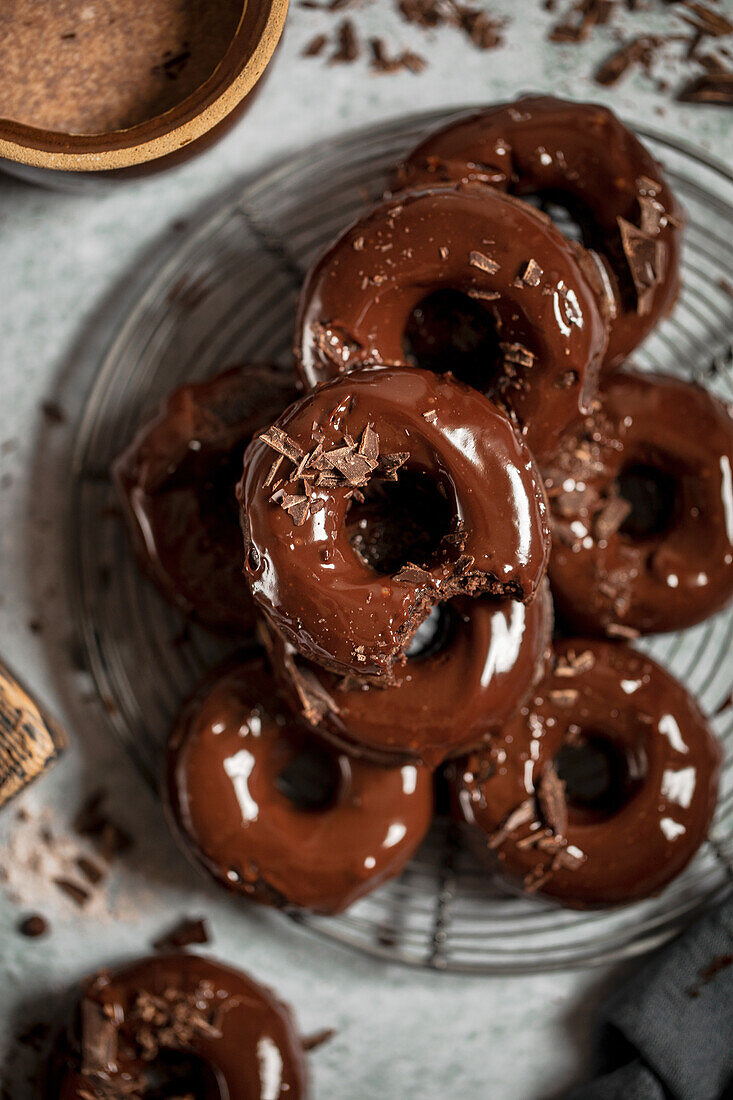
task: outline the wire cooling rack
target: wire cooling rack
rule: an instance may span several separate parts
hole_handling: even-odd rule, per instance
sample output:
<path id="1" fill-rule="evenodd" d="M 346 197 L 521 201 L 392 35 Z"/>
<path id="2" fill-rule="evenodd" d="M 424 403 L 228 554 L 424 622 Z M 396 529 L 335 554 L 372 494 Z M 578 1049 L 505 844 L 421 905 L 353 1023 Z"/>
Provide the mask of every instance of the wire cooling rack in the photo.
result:
<path id="1" fill-rule="evenodd" d="M 115 512 L 108 466 L 162 397 L 179 384 L 208 376 L 239 360 L 272 360 L 287 368 L 296 296 L 306 268 L 322 247 L 381 193 L 390 165 L 451 111 L 405 118 L 320 145 L 224 195 L 188 225 L 173 248 L 168 243 L 153 277 L 146 271 L 121 304 L 106 353 L 90 362 L 90 391 L 78 427 L 73 462 L 69 527 L 74 608 L 89 665 L 113 730 L 151 783 L 159 773 L 163 741 L 181 702 L 207 670 L 227 654 L 227 646 L 204 632 L 187 626 L 140 575 Z M 406 872 L 335 919 L 292 913 L 294 919 L 336 942 L 394 961 L 446 970 L 480 973 L 533 971 L 609 961 L 645 951 L 669 938 L 696 912 L 728 888 L 733 877 L 732 771 L 729 763 L 711 836 L 689 869 L 657 898 L 610 912 L 578 913 L 514 894 L 474 862 L 455 827 L 439 819 Z M 682 294 L 675 310 L 634 357 L 640 367 L 697 379 L 728 401 L 733 400 L 733 175 L 695 150 L 643 130 L 641 136 L 661 161 L 688 214 Z M 733 733 L 733 613 L 725 613 L 690 631 L 644 640 L 642 646 L 694 692 L 722 740 L 730 743 Z"/>

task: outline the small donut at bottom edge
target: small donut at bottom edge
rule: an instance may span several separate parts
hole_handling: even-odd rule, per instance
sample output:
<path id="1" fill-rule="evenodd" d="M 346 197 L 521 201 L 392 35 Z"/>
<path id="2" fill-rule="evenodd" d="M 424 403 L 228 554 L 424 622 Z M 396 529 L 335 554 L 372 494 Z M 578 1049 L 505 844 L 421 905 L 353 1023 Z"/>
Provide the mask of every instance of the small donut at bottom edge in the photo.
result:
<path id="1" fill-rule="evenodd" d="M 530 454 L 503 413 L 478 392 L 452 378 L 409 367 L 359 369 L 322 386 L 298 401 L 246 450 L 242 483 L 238 487 L 245 547 L 245 570 L 256 601 L 275 627 L 303 656 L 337 673 L 389 678 L 419 625 L 433 606 L 459 595 L 476 596 L 483 593 L 530 602 L 542 580 L 550 551 L 544 490 Z M 355 547 L 348 523 L 359 506 L 390 486 L 411 488 L 400 506 L 404 526 L 434 527 L 434 540 L 413 556 L 400 557 L 396 564 L 373 567 Z M 427 493 L 431 503 L 414 523 L 418 499 Z"/>
<path id="2" fill-rule="evenodd" d="M 176 1088 L 175 1095 L 219 1096 L 222 1087 L 228 1100 L 243 1100 L 266 1096 L 276 1100 L 306 1100 L 310 1092 L 302 1042 L 298 1035 L 290 1010 L 268 990 L 241 972 L 199 955 L 181 953 L 148 957 L 112 970 L 103 970 L 87 979 L 78 994 L 69 1030 L 58 1038 L 50 1063 L 46 1093 L 48 1100 L 90 1100 L 97 1097 L 147 1096 L 151 1088 L 157 1097 L 163 1080 Z"/>
<path id="3" fill-rule="evenodd" d="M 388 769 L 350 758 L 315 736 L 311 728 L 293 716 L 262 659 L 253 659 L 214 673 L 184 709 L 174 727 L 168 747 L 167 804 L 174 828 L 185 852 L 228 889 L 268 904 L 304 907 L 324 913 L 339 912 L 383 882 L 399 873 L 421 842 L 431 822 L 433 804 L 431 771 L 414 765 Z"/>
<path id="4" fill-rule="evenodd" d="M 658 664 L 623 644 L 574 639 L 557 645 L 555 669 L 538 688 L 535 696 L 505 728 L 500 739 L 454 766 L 460 807 L 483 854 L 493 852 L 504 872 L 530 893 L 539 893 L 579 909 L 625 904 L 657 893 L 685 868 L 706 836 L 716 806 L 721 750 L 691 695 Z"/>
<path id="5" fill-rule="evenodd" d="M 599 396 L 600 407 L 577 436 L 569 437 L 544 473 L 552 517 L 553 545 L 549 571 L 557 612 L 577 632 L 623 637 L 681 629 L 694 625 L 727 605 L 733 596 L 733 418 L 730 409 L 701 387 L 668 376 L 627 371 L 614 373 L 603 380 Z"/>
<path id="6" fill-rule="evenodd" d="M 326 738 L 353 754 L 384 763 L 415 761 L 435 767 L 447 758 L 462 754 L 498 733 L 543 676 L 551 649 L 553 615 L 549 587 L 546 580 L 529 606 L 508 600 L 457 598 L 439 606 L 421 626 L 394 684 L 371 683 L 355 677 L 340 677 L 304 660 L 275 630 L 262 623 L 262 633 L 271 656 L 271 665 L 290 695 L 293 707 Z"/>
<path id="7" fill-rule="evenodd" d="M 169 394 L 155 417 L 143 426 L 113 465 L 113 475 L 124 510 L 138 563 L 167 599 L 211 630 L 248 635 L 254 628 L 256 614 L 249 590 L 241 575 L 243 557 L 235 491 L 245 448 L 256 431 L 268 425 L 296 396 L 291 378 L 276 367 L 248 365 L 229 369 L 211 379 L 186 385 Z"/>

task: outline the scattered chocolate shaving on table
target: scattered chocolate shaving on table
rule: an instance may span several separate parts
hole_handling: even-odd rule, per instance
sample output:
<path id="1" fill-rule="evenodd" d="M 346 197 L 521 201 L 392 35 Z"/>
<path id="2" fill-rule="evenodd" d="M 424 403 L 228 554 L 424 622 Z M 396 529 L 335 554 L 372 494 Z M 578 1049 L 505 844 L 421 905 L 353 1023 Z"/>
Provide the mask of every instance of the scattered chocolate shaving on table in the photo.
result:
<path id="1" fill-rule="evenodd" d="M 28 938 L 37 938 L 44 935 L 48 932 L 49 928 L 48 924 L 45 918 L 39 914 L 32 914 L 21 920 L 18 926 L 18 930 L 20 934 Z"/>
<path id="2" fill-rule="evenodd" d="M 352 63 L 360 57 L 361 49 L 353 22 L 347 19 L 342 22 L 337 31 L 337 44 L 336 48 L 329 58 L 329 63 Z"/>
<path id="3" fill-rule="evenodd" d="M 733 106 L 733 70 L 722 73 L 706 73 L 684 85 L 677 97 L 678 101 L 683 102 L 709 104 L 725 106 Z"/>
<path id="4" fill-rule="evenodd" d="M 469 258 L 469 264 L 489 274 L 494 274 L 500 270 L 500 265 L 494 260 L 479 251 L 470 251 Z"/>
<path id="5" fill-rule="evenodd" d="M 404 70 L 417 74 L 421 73 L 427 66 L 426 60 L 418 54 L 408 49 L 391 57 L 388 54 L 383 39 L 376 37 L 370 39 L 371 61 L 371 70 L 380 74 L 390 74 Z"/>
<path id="6" fill-rule="evenodd" d="M 476 8 L 456 0 L 397 0 L 396 6 L 399 13 L 406 21 L 424 29 L 431 29 L 443 26 L 449 26 L 463 31 L 476 47 L 483 50 L 497 48 L 503 44 L 503 35 L 507 22 L 506 18 L 493 16 L 484 8 Z"/>
<path id="7" fill-rule="evenodd" d="M 55 401 L 50 400 L 46 400 L 41 403 L 41 410 L 44 416 L 49 423 L 55 425 L 65 424 L 67 420 L 66 414 L 62 407 Z"/>
<path id="8" fill-rule="evenodd" d="M 337 1033 L 335 1028 L 324 1028 L 308 1036 L 301 1037 L 301 1043 L 302 1049 L 306 1052 L 310 1052 L 329 1042 Z"/>
<path id="9" fill-rule="evenodd" d="M 315 57 L 321 54 L 329 40 L 327 34 L 319 34 L 310 39 L 302 51 L 301 56 L 306 57 Z"/>
<path id="10" fill-rule="evenodd" d="M 546 825 L 550 827 L 556 836 L 566 837 L 568 821 L 567 804 L 565 796 L 565 785 L 559 777 L 552 763 L 547 763 L 544 767 L 537 790 L 537 800 L 542 818 Z"/>
<path id="11" fill-rule="evenodd" d="M 153 942 L 154 950 L 163 952 L 181 949 L 194 944 L 200 945 L 209 943 L 210 939 L 205 918 L 183 919 L 167 933 Z"/>
<path id="12" fill-rule="evenodd" d="M 551 42 L 576 44 L 588 38 L 593 27 L 608 24 L 616 7 L 615 0 L 575 0 L 559 22 L 552 27 L 548 36 Z"/>
<path id="13" fill-rule="evenodd" d="M 75 903 L 80 908 L 84 907 L 89 900 L 91 895 L 85 888 L 71 880 L 66 878 L 54 878 L 53 883 Z"/>
<path id="14" fill-rule="evenodd" d="M 699 980 L 697 984 L 692 986 L 685 990 L 687 996 L 693 999 L 699 997 L 702 987 L 713 981 L 718 974 L 733 964 L 733 954 L 729 953 L 719 955 L 715 958 L 706 966 L 699 970 Z"/>
<path id="15" fill-rule="evenodd" d="M 700 35 L 714 37 L 726 36 L 733 33 L 733 22 L 720 12 L 716 11 L 705 5 L 694 0 L 683 0 L 681 6 L 685 11 L 675 11 L 675 15 L 689 25 Z"/>
<path id="16" fill-rule="evenodd" d="M 87 857 L 82 855 L 77 858 L 76 863 L 79 870 L 91 885 L 98 885 L 102 880 L 104 876 L 104 871 L 96 864 Z"/>
<path id="17" fill-rule="evenodd" d="M 74 818 L 73 827 L 78 835 L 91 839 L 104 859 L 109 862 L 132 847 L 133 841 L 129 834 L 112 820 L 102 808 L 106 797 L 106 791 L 96 791 L 82 805 Z"/>

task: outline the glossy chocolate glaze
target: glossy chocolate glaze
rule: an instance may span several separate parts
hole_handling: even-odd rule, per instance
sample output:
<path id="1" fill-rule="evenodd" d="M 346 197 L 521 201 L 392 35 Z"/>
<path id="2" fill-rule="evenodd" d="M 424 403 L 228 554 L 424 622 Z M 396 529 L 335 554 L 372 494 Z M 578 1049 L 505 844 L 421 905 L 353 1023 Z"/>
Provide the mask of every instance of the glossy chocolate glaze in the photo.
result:
<path id="1" fill-rule="evenodd" d="M 553 617 L 549 587 L 545 581 L 534 601 L 528 606 L 508 600 L 458 598 L 442 606 L 445 615 L 443 646 L 408 659 L 394 685 L 373 685 L 353 677 L 342 678 L 300 658 L 282 637 L 269 631 L 273 667 L 285 681 L 294 707 L 299 707 L 305 718 L 318 725 L 320 733 L 352 753 L 382 762 L 421 761 L 433 767 L 490 739 L 518 709 L 543 673 L 550 653 Z"/>
<path id="2" fill-rule="evenodd" d="M 469 757 L 459 781 L 459 801 L 466 818 L 482 838 L 483 850 L 493 849 L 507 875 L 523 880 L 526 890 L 551 896 L 572 907 L 608 906 L 633 901 L 658 892 L 685 868 L 705 837 L 715 809 L 721 752 L 695 702 L 680 684 L 650 659 L 622 644 L 574 639 L 558 645 L 556 669 L 541 684 L 532 703 L 522 708 L 491 748 Z M 583 744 L 585 740 L 607 745 L 619 763 L 618 797 L 610 808 L 568 801 L 556 771 L 559 750 Z"/>
<path id="3" fill-rule="evenodd" d="M 678 294 L 682 212 L 663 175 L 660 165 L 610 110 L 600 105 L 566 101 L 548 96 L 527 96 L 508 104 L 499 104 L 447 124 L 424 140 L 397 169 L 393 187 L 429 187 L 449 181 L 475 181 L 520 197 L 542 195 L 568 205 L 577 216 L 584 232 L 585 244 L 603 258 L 614 302 L 614 312 L 605 362 L 609 367 L 621 363 L 672 307 Z M 618 218 L 647 231 L 660 247 L 659 278 L 647 300 L 640 307 L 624 254 Z"/>
<path id="4" fill-rule="evenodd" d="M 183 849 L 228 889 L 270 904 L 290 904 L 326 913 L 339 912 L 401 870 L 422 840 L 430 824 L 433 806 L 431 772 L 413 765 L 389 769 L 353 759 L 322 742 L 305 722 L 293 716 L 262 659 L 254 659 L 214 676 L 185 709 L 172 732 L 168 755 L 168 802 Z M 282 790 L 282 778 L 306 766 L 308 749 L 314 755 L 321 775 L 329 768 L 334 790 L 326 783 L 327 801 L 309 809 L 297 804 Z"/>
<path id="5" fill-rule="evenodd" d="M 599 411 L 589 419 L 579 437 L 568 439 L 545 476 L 553 519 L 553 548 L 549 572 L 558 610 L 578 631 L 612 635 L 626 631 L 646 633 L 675 630 L 698 623 L 728 603 L 733 595 L 733 418 L 729 409 L 700 387 L 668 376 L 642 374 L 630 371 L 614 373 L 602 381 Z M 658 515 L 642 502 L 618 527 L 614 522 L 614 508 L 623 516 L 623 491 L 631 495 L 629 479 L 636 480 L 634 473 L 664 479 L 653 497 Z"/>
<path id="6" fill-rule="evenodd" d="M 85 981 L 75 1006 L 74 1025 L 55 1057 L 47 1094 L 49 1100 L 80 1100 L 87 1097 L 147 1096 L 161 1065 L 176 1059 L 193 1059 L 203 1065 L 193 1090 L 185 1079 L 179 1083 L 180 1092 L 205 1100 L 305 1100 L 309 1093 L 303 1049 L 290 1011 L 267 990 L 242 973 L 205 957 L 183 953 L 142 959 L 117 970 L 100 972 Z M 98 1045 L 92 1041 L 94 1029 L 84 1023 L 97 1014 L 99 1005 L 104 1016 L 117 1024 L 108 1056 L 101 1057 Z M 141 1017 L 142 1000 L 154 996 L 164 1007 L 158 1022 L 146 1023 Z M 192 1008 L 204 1026 L 186 1027 Z M 150 1058 L 146 1029 L 159 1051 Z M 176 1008 L 180 1015 L 171 1019 Z"/>
<path id="7" fill-rule="evenodd" d="M 351 226 L 311 269 L 301 294 L 295 336 L 296 367 L 308 387 L 362 364 L 406 362 L 405 335 L 414 309 L 435 291 L 459 291 L 485 310 L 487 330 L 497 333 L 496 355 L 488 357 L 479 388 L 489 397 L 501 400 L 514 413 L 538 462 L 551 454 L 559 435 L 589 407 L 606 345 L 606 322 L 602 319 L 593 286 L 577 260 L 583 250 L 567 241 L 544 215 L 525 204 L 478 184 L 405 193 L 381 205 Z M 530 260 L 538 266 L 539 275 L 528 275 Z"/>
<path id="8" fill-rule="evenodd" d="M 296 395 L 288 376 L 271 366 L 244 366 L 231 369 L 208 381 L 187 385 L 171 393 L 154 419 L 144 426 L 112 468 L 140 565 L 172 603 L 211 629 L 246 634 L 254 628 L 255 609 L 247 586 L 240 577 L 243 557 L 234 488 L 241 472 L 242 455 L 254 432 L 270 423 Z"/>
<path id="9" fill-rule="evenodd" d="M 549 548 L 543 492 L 532 459 L 506 417 L 481 394 L 451 379 L 413 368 L 363 368 L 321 387 L 292 406 L 276 424 L 306 453 L 320 440 L 326 452 L 342 445 L 345 437 L 358 441 L 369 424 L 379 436 L 380 463 L 391 454 L 409 455 L 395 476 L 418 470 L 438 487 L 449 506 L 453 521 L 437 551 L 421 570 L 384 575 L 373 570 L 353 549 L 345 524 L 355 491 L 347 486 L 324 489 L 315 481 L 305 482 L 313 505 L 301 526 L 271 497 L 274 483 L 266 484 L 275 453 L 259 438 L 246 451 L 244 477 L 238 489 L 246 549 L 246 571 L 255 599 L 274 625 L 304 656 L 339 673 L 387 677 L 432 606 L 457 596 L 485 593 L 528 601 L 533 597 L 545 571 Z M 301 481 L 284 485 L 288 494 L 301 493 Z M 294 467 L 288 460 L 282 468 L 290 478 Z M 372 475 L 384 477 L 381 466 Z"/>

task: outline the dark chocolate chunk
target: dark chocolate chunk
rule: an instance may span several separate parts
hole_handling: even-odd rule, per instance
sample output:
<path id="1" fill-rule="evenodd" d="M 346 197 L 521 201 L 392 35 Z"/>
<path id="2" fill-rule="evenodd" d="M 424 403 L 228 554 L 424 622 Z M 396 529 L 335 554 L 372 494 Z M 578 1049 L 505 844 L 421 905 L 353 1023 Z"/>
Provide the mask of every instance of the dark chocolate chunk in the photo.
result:
<path id="1" fill-rule="evenodd" d="M 32 914 L 21 921 L 18 926 L 18 930 L 21 935 L 30 938 L 37 938 L 44 935 L 48 930 L 48 924 L 45 918 L 39 914 Z"/>
<path id="2" fill-rule="evenodd" d="M 205 944 L 211 942 L 204 917 L 194 919 L 184 919 L 166 934 L 154 941 L 153 946 L 157 951 L 165 952 L 171 950 L 181 949 L 193 944 Z"/>

